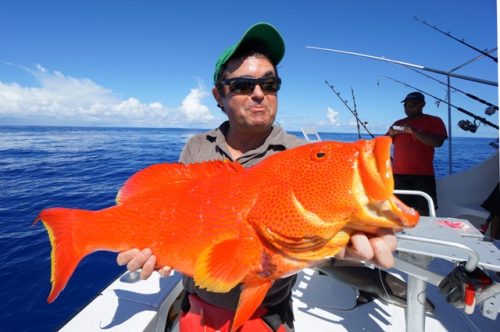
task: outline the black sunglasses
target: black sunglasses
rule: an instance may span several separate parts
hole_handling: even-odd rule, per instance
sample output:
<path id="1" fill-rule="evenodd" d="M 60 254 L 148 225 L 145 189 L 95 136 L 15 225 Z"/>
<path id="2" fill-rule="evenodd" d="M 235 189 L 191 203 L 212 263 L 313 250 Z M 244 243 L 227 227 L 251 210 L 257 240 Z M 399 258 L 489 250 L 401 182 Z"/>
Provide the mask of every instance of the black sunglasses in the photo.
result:
<path id="1" fill-rule="evenodd" d="M 405 108 L 411 108 L 421 105 L 418 103 L 406 103 L 406 102 L 403 104 Z"/>
<path id="2" fill-rule="evenodd" d="M 281 81 L 280 77 L 272 76 L 255 79 L 253 78 L 242 77 L 238 77 L 226 79 L 221 82 L 221 86 L 226 84 L 232 93 L 241 94 L 252 94 L 254 90 L 256 85 L 259 85 L 264 93 L 276 93 L 280 89 Z"/>

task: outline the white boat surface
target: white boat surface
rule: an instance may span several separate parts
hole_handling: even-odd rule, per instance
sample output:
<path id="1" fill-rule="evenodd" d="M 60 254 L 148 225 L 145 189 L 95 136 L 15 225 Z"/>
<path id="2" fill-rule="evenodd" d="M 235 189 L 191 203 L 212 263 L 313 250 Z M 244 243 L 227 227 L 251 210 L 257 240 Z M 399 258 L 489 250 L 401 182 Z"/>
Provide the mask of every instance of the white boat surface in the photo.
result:
<path id="1" fill-rule="evenodd" d="M 479 206 L 498 181 L 498 152 L 483 163 L 467 171 L 438 180 L 438 192 L 439 208 L 435 217 L 422 217 L 417 227 L 398 235 L 397 265 L 388 272 L 403 280 L 408 281 L 408 309 L 379 299 L 360 305 L 356 305 L 357 290 L 349 285 L 311 269 L 301 271 L 293 291 L 293 301 L 296 331 L 487 331 L 500 331 L 500 285 L 497 280 L 488 292 L 476 294 L 476 298 L 483 301 L 477 304 L 473 314 L 465 314 L 463 310 L 446 303 L 436 284 L 455 267 L 455 262 L 468 260 L 473 261 L 476 252 L 478 261 L 472 262 L 489 271 L 500 271 L 500 252 L 498 243 L 491 242 L 477 228 L 478 223 L 484 222 L 488 214 Z M 137 273 L 126 272 L 105 289 L 88 305 L 64 325 L 59 331 L 177 331 L 174 313 L 179 311 L 177 300 L 182 291 L 181 276 L 174 272 L 170 277 L 162 278 L 156 272 L 147 280 L 140 280 Z M 423 305 L 427 296 L 435 306 L 434 312 L 426 312 Z M 446 227 L 447 223 L 461 223 L 461 227 Z"/>
<path id="2" fill-rule="evenodd" d="M 485 222 L 488 217 L 489 212 L 482 208 L 481 204 L 488 196 L 499 181 L 499 150 L 482 163 L 465 171 L 442 178 L 437 180 L 437 190 L 439 207 L 436 212 L 438 216 L 446 216 L 467 219 L 477 226 Z"/>

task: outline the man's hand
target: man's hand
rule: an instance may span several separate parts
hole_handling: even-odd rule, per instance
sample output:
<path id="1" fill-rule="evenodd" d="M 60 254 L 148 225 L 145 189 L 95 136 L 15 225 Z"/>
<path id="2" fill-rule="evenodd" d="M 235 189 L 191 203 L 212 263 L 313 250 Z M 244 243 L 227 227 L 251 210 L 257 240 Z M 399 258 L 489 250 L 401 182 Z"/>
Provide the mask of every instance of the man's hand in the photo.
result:
<path id="1" fill-rule="evenodd" d="M 121 252 L 117 255 L 117 263 L 121 266 L 126 265 L 129 272 L 134 272 L 141 269 L 140 275 L 142 280 L 148 279 L 151 275 L 155 269 L 156 261 L 156 256 L 153 255 L 151 250 L 148 248 L 143 249 L 142 251 L 136 248 Z M 163 267 L 158 271 L 160 275 L 164 277 L 169 275 L 171 271 L 171 267 Z"/>
<path id="2" fill-rule="evenodd" d="M 398 126 L 391 126 L 386 134 L 392 138 L 397 135 L 403 133 L 404 133 L 404 127 Z"/>
<path id="3" fill-rule="evenodd" d="M 394 264 L 393 252 L 396 250 L 397 244 L 397 240 L 393 231 L 384 229 L 385 230 L 380 230 L 377 236 L 369 237 L 363 233 L 355 233 L 351 236 L 351 240 L 349 245 L 338 253 L 335 257 L 341 259 L 368 260 L 372 261 L 375 264 L 383 268 L 391 268 Z"/>

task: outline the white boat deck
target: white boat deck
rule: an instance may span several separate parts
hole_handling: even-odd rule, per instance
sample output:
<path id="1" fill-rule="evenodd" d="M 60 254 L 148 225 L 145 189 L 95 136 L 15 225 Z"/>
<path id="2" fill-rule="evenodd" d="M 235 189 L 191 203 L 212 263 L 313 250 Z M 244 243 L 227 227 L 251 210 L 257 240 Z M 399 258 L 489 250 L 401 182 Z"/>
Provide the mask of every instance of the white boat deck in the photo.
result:
<path id="1" fill-rule="evenodd" d="M 165 331 L 165 325 L 169 308 L 182 290 L 181 277 L 177 272 L 167 278 L 163 278 L 156 272 L 147 280 L 140 280 L 138 273 L 127 272 L 117 279 L 98 295 L 95 299 L 64 326 L 59 330 L 64 332 L 119 331 L 138 331 L 161 332 Z"/>
<path id="2" fill-rule="evenodd" d="M 379 300 L 355 307 L 355 291 L 349 286 L 328 277 L 319 275 L 314 270 L 305 270 L 299 274 L 299 278 L 293 294 L 296 331 L 377 331 L 398 332 L 407 330 L 405 309 L 396 305 L 386 304 Z M 425 331 L 431 332 L 446 331 L 500 331 L 500 320 L 491 320 L 479 314 L 477 307 L 475 315 L 467 315 L 462 311 L 448 304 L 435 286 L 429 286 L 428 291 L 428 298 L 437 306 L 433 314 L 427 313 L 425 319 Z"/>

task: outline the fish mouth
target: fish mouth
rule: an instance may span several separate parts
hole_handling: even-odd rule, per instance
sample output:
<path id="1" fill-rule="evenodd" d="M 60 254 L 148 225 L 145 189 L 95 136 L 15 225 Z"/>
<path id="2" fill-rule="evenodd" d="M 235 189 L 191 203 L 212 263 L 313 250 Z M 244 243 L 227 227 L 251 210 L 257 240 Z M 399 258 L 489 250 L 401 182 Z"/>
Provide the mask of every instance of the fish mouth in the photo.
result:
<path id="1" fill-rule="evenodd" d="M 371 211 L 375 210 L 378 215 L 383 217 L 391 222 L 395 224 L 396 228 L 409 227 L 414 227 L 417 223 L 419 219 L 419 215 L 416 210 L 408 206 L 401 201 L 395 196 L 393 195 L 387 200 L 375 203 L 371 203 L 376 207 Z"/>
<path id="2" fill-rule="evenodd" d="M 391 207 L 387 213 L 391 213 L 399 222 L 402 226 L 407 227 L 414 227 L 418 222 L 420 216 L 418 212 L 414 209 L 408 206 L 400 200 L 394 195 L 389 198 L 389 203 Z"/>
<path id="3" fill-rule="evenodd" d="M 360 230 L 383 228 L 389 228 L 395 230 L 400 230 L 405 227 L 413 227 L 418 223 L 419 217 L 418 212 L 401 201 L 393 194 L 394 184 L 392 171 L 390 161 L 390 151 L 391 139 L 387 137 L 377 137 L 376 139 L 368 142 L 362 149 L 356 164 L 353 181 L 353 192 L 361 209 L 355 215 L 353 222 L 349 224 Z"/>
<path id="4" fill-rule="evenodd" d="M 377 233 L 378 229 L 381 228 L 393 229 L 395 231 L 399 231 L 406 227 L 410 228 L 415 226 L 418 222 L 419 218 L 419 213 L 414 209 L 409 207 L 401 201 L 395 196 L 391 196 L 388 200 L 380 201 L 374 201 L 367 203 L 361 211 L 360 210 L 349 224 L 348 227 L 354 229 L 372 233 Z"/>

